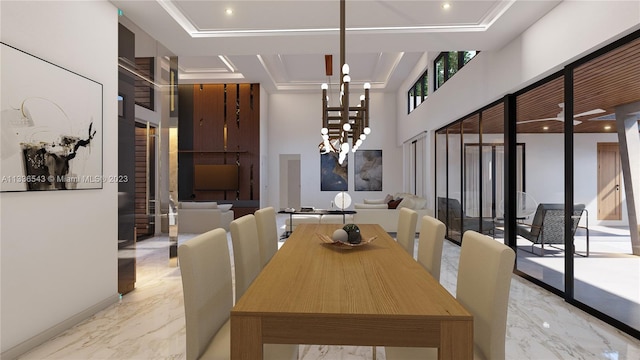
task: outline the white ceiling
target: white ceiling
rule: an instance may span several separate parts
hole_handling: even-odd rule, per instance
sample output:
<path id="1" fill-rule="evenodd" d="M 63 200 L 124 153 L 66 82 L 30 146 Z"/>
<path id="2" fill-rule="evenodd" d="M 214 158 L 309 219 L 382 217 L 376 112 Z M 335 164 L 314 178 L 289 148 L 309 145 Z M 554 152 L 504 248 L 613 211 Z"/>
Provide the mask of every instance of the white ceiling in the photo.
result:
<path id="1" fill-rule="evenodd" d="M 270 91 L 317 91 L 323 82 L 337 83 L 339 60 L 339 28 L 340 6 L 338 0 L 287 0 L 283 1 L 245 0 L 186 1 L 182 0 L 110 0 L 114 5 L 121 9 L 126 17 L 179 57 L 180 83 L 223 82 L 259 82 Z M 348 0 L 346 4 L 346 62 L 350 64 L 353 85 L 371 82 L 373 90 L 396 91 L 425 52 L 435 55 L 440 51 L 455 50 L 489 50 L 501 48 L 525 30 L 560 2 L 560 0 L 510 0 L 494 1 L 472 0 L 450 0 L 451 7 L 445 10 L 442 6 L 446 1 L 424 0 Z M 329 79 L 325 76 L 324 54 L 333 54 L 333 77 Z M 231 16 L 225 13 L 225 9 L 233 9 Z"/>

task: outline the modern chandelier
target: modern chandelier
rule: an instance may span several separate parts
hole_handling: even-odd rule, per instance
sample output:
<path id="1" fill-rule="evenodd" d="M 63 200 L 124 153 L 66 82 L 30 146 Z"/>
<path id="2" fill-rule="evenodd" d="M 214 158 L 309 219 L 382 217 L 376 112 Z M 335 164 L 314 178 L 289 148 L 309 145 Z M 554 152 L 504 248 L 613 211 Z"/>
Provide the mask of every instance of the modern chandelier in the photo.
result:
<path id="1" fill-rule="evenodd" d="M 322 101 L 323 113 L 321 134 L 324 141 L 319 146 L 322 153 L 339 152 L 338 163 L 343 164 L 350 149 L 355 152 L 370 133 L 369 120 L 369 97 L 370 83 L 364 83 L 364 94 L 360 96 L 360 103 L 356 106 L 349 106 L 349 84 L 351 80 L 349 73 L 349 66 L 345 61 L 345 35 L 346 31 L 345 20 L 345 0 L 340 0 L 340 60 L 341 68 L 339 106 L 329 106 L 329 99 L 327 93 L 329 87 L 327 83 L 322 84 Z M 331 76 L 331 55 L 325 55 L 327 75 Z"/>

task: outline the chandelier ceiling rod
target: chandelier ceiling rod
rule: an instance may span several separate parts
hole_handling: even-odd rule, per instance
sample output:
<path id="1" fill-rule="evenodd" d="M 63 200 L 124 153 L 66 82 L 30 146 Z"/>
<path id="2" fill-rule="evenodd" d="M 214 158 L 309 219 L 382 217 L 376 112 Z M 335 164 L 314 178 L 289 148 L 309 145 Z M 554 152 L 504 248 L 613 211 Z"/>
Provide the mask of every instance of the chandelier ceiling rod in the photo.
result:
<path id="1" fill-rule="evenodd" d="M 341 116 L 340 127 L 343 128 L 345 124 L 349 124 L 349 113 L 350 115 L 349 106 L 349 81 L 345 81 L 345 75 L 348 75 L 349 71 L 345 69 L 346 61 L 346 45 L 345 47 L 346 39 L 346 0 L 340 0 L 340 67 L 341 65 L 340 74 L 340 80 L 342 95 L 342 105 L 343 109 L 341 112 Z M 341 143 L 346 143 L 348 140 L 348 132 L 343 130 L 341 138 Z"/>
<path id="2" fill-rule="evenodd" d="M 349 138 L 352 142 L 351 149 L 354 153 L 370 133 L 369 122 L 369 83 L 364 84 L 364 95 L 360 95 L 360 103 L 354 107 L 349 106 L 349 83 L 351 82 L 349 66 L 346 62 L 346 0 L 340 0 L 340 102 L 339 106 L 329 106 L 327 93 L 328 85 L 322 83 L 322 96 L 323 112 L 322 121 L 323 127 L 321 131 L 323 142 L 319 146 L 322 152 L 340 152 L 339 163 L 343 163 L 349 150 Z M 325 55 L 326 74 L 330 76 L 330 55 Z"/>

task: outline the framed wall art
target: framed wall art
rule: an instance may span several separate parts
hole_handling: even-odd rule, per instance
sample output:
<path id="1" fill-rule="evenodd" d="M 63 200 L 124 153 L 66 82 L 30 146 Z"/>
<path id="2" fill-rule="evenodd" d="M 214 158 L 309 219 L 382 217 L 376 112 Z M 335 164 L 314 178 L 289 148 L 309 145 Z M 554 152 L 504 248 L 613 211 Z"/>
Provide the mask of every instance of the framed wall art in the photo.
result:
<path id="1" fill-rule="evenodd" d="M 0 191 L 33 191 L 87 189 L 101 189 L 104 181 L 111 181 L 103 176 L 103 85 L 95 81 L 1 42 L 0 73 L 1 78 L 0 105 Z M 121 179 L 112 179 L 115 183 Z"/>
<path id="2" fill-rule="evenodd" d="M 355 191 L 382 191 L 382 176 L 383 172 L 382 163 L 382 150 L 359 150 L 354 153 L 355 171 Z"/>
<path id="3" fill-rule="evenodd" d="M 330 152 L 329 153 L 321 154 L 321 191 L 348 191 L 348 158 L 342 164 L 339 164 L 338 159 L 338 153 Z"/>

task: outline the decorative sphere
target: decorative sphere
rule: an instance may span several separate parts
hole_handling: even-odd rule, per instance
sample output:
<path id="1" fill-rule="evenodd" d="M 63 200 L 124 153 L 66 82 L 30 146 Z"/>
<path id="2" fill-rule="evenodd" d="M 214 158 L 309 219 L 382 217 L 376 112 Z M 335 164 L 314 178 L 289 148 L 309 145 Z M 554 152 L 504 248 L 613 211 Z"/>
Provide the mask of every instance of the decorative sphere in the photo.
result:
<path id="1" fill-rule="evenodd" d="M 357 225 L 353 224 L 348 224 L 343 227 L 343 229 L 348 235 L 348 242 L 351 244 L 359 244 L 361 241 L 361 236 L 360 231 Z"/>
<path id="2" fill-rule="evenodd" d="M 333 240 L 345 243 L 348 242 L 348 234 L 345 230 L 341 229 L 338 229 L 333 233 L 332 238 Z"/>

